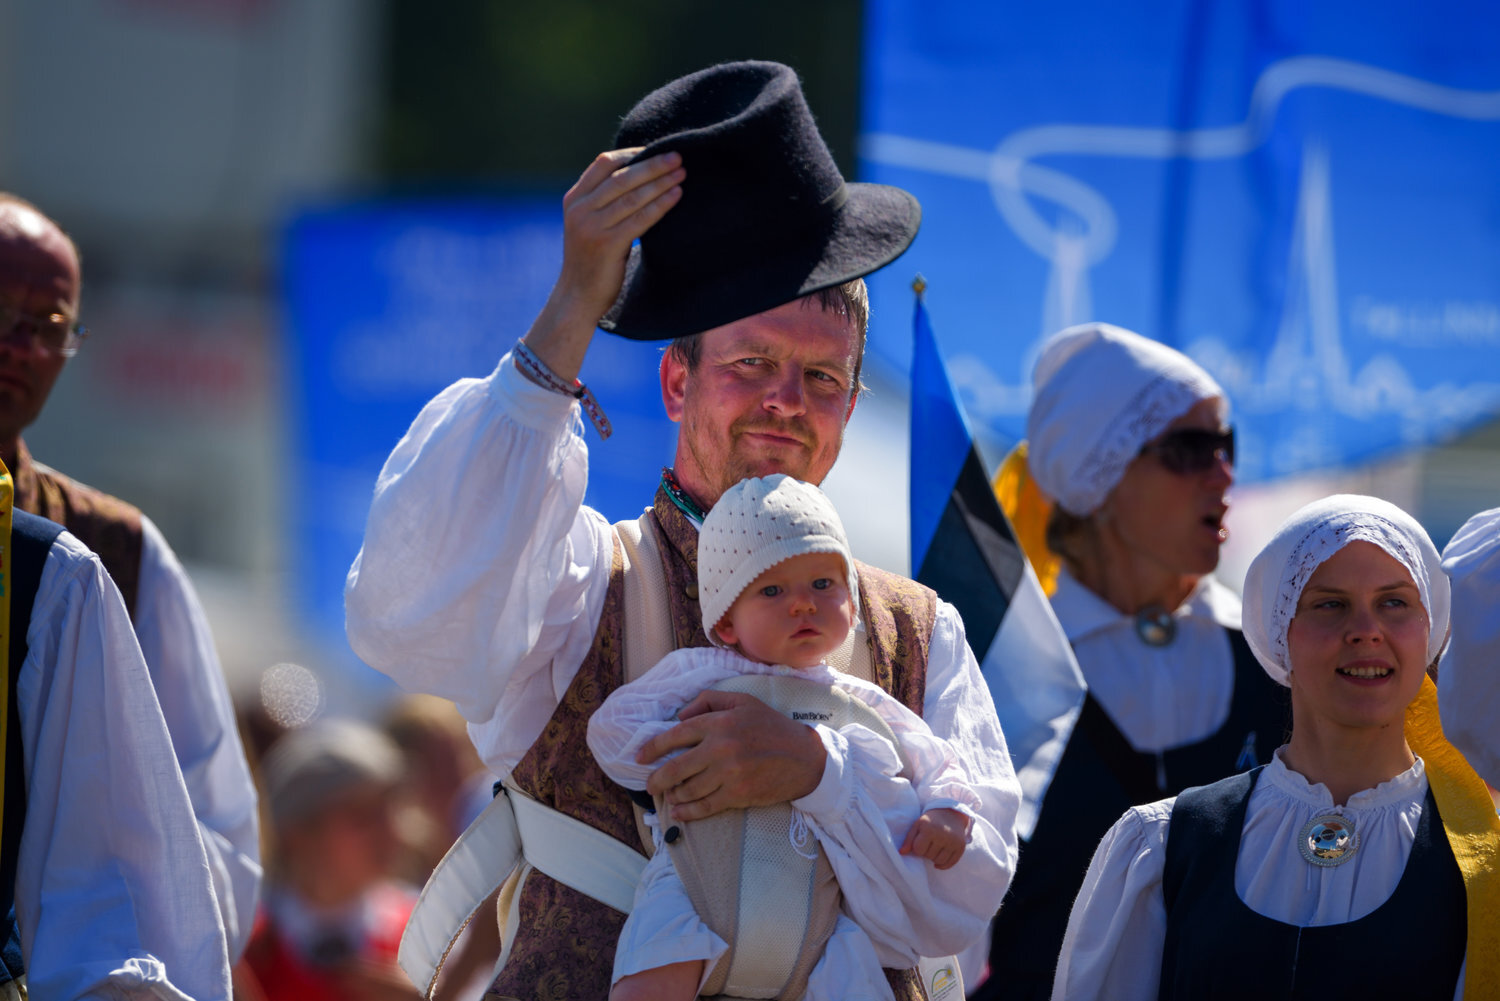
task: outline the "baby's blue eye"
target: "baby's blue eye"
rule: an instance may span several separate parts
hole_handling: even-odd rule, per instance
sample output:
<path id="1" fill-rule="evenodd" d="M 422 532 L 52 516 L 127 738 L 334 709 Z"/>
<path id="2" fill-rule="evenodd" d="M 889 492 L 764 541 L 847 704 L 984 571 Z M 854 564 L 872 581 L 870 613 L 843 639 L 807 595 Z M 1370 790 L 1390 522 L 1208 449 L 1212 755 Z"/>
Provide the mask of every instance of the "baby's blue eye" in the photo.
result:
<path id="1" fill-rule="evenodd" d="M 774 597 L 780 595 L 782 588 L 778 585 L 768 585 L 760 589 L 760 593 L 766 597 Z"/>
<path id="2" fill-rule="evenodd" d="M 827 589 L 833 586 L 833 581 L 828 578 L 819 578 L 814 580 L 812 585 L 815 589 L 822 590 Z"/>

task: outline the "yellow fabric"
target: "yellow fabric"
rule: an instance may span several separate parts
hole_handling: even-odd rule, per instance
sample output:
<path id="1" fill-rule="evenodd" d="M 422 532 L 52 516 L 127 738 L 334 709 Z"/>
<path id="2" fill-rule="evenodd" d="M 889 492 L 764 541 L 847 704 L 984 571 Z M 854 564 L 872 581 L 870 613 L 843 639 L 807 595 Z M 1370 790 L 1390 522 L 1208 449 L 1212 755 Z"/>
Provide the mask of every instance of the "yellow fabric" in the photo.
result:
<path id="1" fill-rule="evenodd" d="M 12 566 L 10 540 L 14 493 L 14 484 L 8 469 L 0 461 L 0 833 L 3 833 L 3 805 L 5 801 L 5 788 L 7 733 L 9 714 L 9 662 L 10 603 Z"/>
<path id="2" fill-rule="evenodd" d="M 1445 739 L 1439 717 L 1436 688 L 1431 678 L 1425 678 L 1418 696 L 1406 711 L 1405 736 L 1413 752 L 1421 757 L 1450 845 L 1464 878 L 1467 902 L 1467 963 L 1464 1001 L 1500 998 L 1500 820 L 1486 786 L 1461 753 Z"/>
<path id="3" fill-rule="evenodd" d="M 1050 597 L 1055 592 L 1060 560 L 1046 545 L 1046 527 L 1053 506 L 1039 490 L 1029 472 L 1027 442 L 1022 440 L 1005 458 L 994 478 L 993 489 L 1016 534 L 1017 540 L 1039 579 L 1045 594 Z"/>

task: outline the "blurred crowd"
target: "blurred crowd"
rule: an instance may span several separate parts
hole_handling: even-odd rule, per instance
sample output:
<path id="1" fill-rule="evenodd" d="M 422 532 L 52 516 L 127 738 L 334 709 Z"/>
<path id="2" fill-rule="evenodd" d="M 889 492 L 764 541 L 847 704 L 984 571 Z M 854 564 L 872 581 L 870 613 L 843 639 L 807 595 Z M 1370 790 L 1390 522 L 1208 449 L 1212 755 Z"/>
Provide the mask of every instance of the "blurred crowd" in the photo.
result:
<path id="1" fill-rule="evenodd" d="M 495 777 L 482 766 L 453 703 L 429 695 L 397 697 L 377 722 L 327 716 L 296 727 L 277 722 L 260 700 L 242 709 L 239 724 L 260 796 L 265 876 L 260 910 L 244 955 L 234 970 L 235 996 L 250 1001 L 275 998 L 296 1001 L 418 998 L 421 994 L 397 965 L 398 944 L 420 887 L 451 844 L 489 802 Z M 434 997 L 451 1001 L 482 995 L 500 948 L 496 921 L 473 921 L 446 963 Z"/>

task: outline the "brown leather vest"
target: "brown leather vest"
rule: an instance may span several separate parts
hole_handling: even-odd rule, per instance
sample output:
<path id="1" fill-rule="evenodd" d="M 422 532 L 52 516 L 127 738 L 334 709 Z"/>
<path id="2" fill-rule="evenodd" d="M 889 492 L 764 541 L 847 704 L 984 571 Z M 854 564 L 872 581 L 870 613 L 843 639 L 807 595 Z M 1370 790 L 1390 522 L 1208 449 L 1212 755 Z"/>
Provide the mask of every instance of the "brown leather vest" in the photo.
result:
<path id="1" fill-rule="evenodd" d="M 610 581 L 594 644 L 541 735 L 512 772 L 513 783 L 533 797 L 637 848 L 640 844 L 629 796 L 606 777 L 586 748 L 585 737 L 589 717 L 623 680 L 624 574 L 619 544 L 616 540 Z M 491 990 L 503 997 L 565 1001 L 608 997 L 614 953 L 625 915 L 533 870 L 520 890 L 518 930 L 509 960 Z M 936 595 L 922 584 L 858 563 L 861 614 L 868 634 L 876 683 L 919 715 L 923 709 L 929 641 L 936 616 Z M 668 605 L 676 647 L 708 647 L 697 599 L 696 528 L 660 489 L 653 508 L 668 587 Z M 924 996 L 914 971 L 887 971 L 898 1001 L 917 1001 Z"/>
<path id="2" fill-rule="evenodd" d="M 15 486 L 15 507 L 59 523 L 97 554 L 121 593 L 131 617 L 135 617 L 143 542 L 140 510 L 133 505 L 78 482 L 55 470 L 34 461 L 24 442 L 19 442 L 16 469 L 11 470 Z"/>

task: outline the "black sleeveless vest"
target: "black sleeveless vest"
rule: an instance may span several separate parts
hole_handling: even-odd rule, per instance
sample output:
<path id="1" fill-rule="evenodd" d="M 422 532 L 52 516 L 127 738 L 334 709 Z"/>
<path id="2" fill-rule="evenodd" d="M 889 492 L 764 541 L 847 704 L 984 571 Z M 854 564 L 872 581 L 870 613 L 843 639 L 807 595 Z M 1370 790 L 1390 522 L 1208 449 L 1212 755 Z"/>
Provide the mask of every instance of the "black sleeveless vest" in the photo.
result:
<path id="1" fill-rule="evenodd" d="M 24 972 L 14 908 L 14 893 L 20 843 L 26 815 L 26 776 L 16 682 L 29 650 L 26 633 L 45 558 L 63 526 L 20 510 L 14 510 L 11 535 L 12 587 L 10 614 L 11 635 L 8 640 L 9 675 L 5 762 L 4 824 L 0 837 L 0 985 L 18 979 Z"/>
<path id="2" fill-rule="evenodd" d="M 1465 955 L 1467 927 L 1465 888 L 1429 787 L 1406 866 L 1392 896 L 1368 916 L 1343 924 L 1304 928 L 1276 921 L 1254 912 L 1239 899 L 1233 882 L 1248 799 L 1261 769 L 1183 793 L 1175 803 L 1168 832 L 1162 890 L 1168 915 L 1159 998 L 1201 1001 L 1274 998 L 1301 1001 L 1371 1001 L 1378 998 L 1399 998 L 1403 1001 L 1451 1001 Z"/>
<path id="3" fill-rule="evenodd" d="M 976 1000 L 1050 999 L 1057 959 L 1071 908 L 1099 840 L 1129 807 L 1159 800 L 1269 761 L 1274 750 L 1284 741 L 1289 719 L 1288 693 L 1265 674 L 1239 630 L 1227 630 L 1233 654 L 1234 685 L 1229 714 L 1219 730 L 1199 742 L 1156 753 L 1137 752 L 1091 695 L 1087 698 L 1045 798 L 1033 836 L 1021 844 L 1016 875 L 991 928 L 990 979 L 969 997 Z"/>

